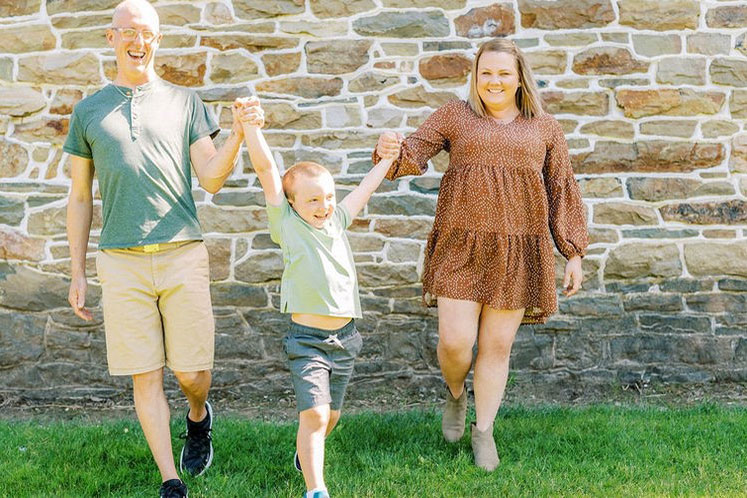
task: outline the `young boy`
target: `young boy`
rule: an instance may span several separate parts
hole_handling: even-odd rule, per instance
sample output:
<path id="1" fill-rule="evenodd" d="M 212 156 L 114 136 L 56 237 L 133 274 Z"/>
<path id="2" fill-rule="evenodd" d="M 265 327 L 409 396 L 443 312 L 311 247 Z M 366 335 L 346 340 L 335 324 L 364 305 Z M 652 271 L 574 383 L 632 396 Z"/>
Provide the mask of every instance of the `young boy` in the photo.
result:
<path id="1" fill-rule="evenodd" d="M 329 171 L 315 162 L 301 162 L 288 169 L 282 178 L 260 130 L 264 123 L 263 112 L 256 97 L 238 102 L 238 111 L 244 130 L 248 153 L 265 195 L 271 238 L 282 247 L 284 266 L 281 284 L 281 312 L 291 314 L 290 329 L 284 339 L 284 348 L 288 358 L 299 414 L 299 426 L 297 435 L 295 465 L 303 474 L 307 490 L 305 497 L 322 498 L 329 496 L 323 478 L 325 437 L 331 432 L 339 419 L 345 391 L 353 370 L 353 362 L 363 345 L 353 319 L 361 316 L 355 265 L 345 231 L 380 184 L 399 151 L 399 144 L 384 151 L 383 159 L 368 173 L 358 186 L 337 205 L 335 198 L 335 183 Z"/>

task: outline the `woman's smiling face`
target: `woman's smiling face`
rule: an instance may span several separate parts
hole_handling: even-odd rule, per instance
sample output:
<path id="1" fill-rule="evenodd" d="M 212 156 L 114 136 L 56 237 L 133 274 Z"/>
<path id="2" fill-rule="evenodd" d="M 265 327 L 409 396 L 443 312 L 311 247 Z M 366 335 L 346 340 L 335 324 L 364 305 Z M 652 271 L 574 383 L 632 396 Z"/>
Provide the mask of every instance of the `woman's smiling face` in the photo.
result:
<path id="1" fill-rule="evenodd" d="M 490 114 L 516 107 L 516 94 L 520 81 L 516 58 L 512 54 L 504 52 L 484 52 L 478 61 L 477 74 L 477 92 L 486 109 Z"/>

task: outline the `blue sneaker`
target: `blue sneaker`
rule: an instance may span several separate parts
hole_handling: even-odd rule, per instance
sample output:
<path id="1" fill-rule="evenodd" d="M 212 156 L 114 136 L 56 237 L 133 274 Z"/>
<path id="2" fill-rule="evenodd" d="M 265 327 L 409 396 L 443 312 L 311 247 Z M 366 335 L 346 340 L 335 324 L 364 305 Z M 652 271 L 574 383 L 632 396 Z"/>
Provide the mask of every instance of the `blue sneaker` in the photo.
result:
<path id="1" fill-rule="evenodd" d="M 301 497 L 304 498 L 330 498 L 330 495 L 329 495 L 327 490 L 317 490 L 312 493 L 313 492 L 307 492 Z"/>

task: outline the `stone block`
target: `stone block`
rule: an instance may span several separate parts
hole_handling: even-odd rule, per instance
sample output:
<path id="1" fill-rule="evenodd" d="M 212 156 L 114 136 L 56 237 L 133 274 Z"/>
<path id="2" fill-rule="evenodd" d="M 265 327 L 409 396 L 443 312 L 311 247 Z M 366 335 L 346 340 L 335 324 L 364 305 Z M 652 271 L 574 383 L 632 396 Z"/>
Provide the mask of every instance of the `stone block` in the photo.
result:
<path id="1" fill-rule="evenodd" d="M 548 34 L 544 36 L 544 40 L 551 46 L 583 46 L 590 45 L 598 40 L 597 34 L 592 33 L 578 32 L 571 32 L 573 33 L 555 34 Z"/>
<path id="2" fill-rule="evenodd" d="M 566 53 L 564 51 L 552 50 L 547 51 L 529 51 L 525 52 L 525 57 L 530 67 L 535 74 L 562 74 L 566 71 L 567 63 Z"/>
<path id="3" fill-rule="evenodd" d="M 677 294 L 666 294 L 646 292 L 646 293 L 627 294 L 623 299 L 623 306 L 626 311 L 653 311 L 657 312 L 674 311 L 681 311 L 683 308 L 683 300 L 681 296 Z M 669 315 L 665 318 L 671 318 Z"/>
<path id="4" fill-rule="evenodd" d="M 747 241 L 742 241 L 728 243 L 698 242 L 684 244 L 684 259 L 690 274 L 697 277 L 720 276 L 747 277 Z M 709 290 L 713 287 L 708 287 L 700 290 Z"/>
<path id="5" fill-rule="evenodd" d="M 639 321 L 642 331 L 665 334 L 710 334 L 712 331 L 711 317 L 694 315 L 685 315 L 680 313 L 675 315 L 649 314 L 639 314 Z M 674 303 L 681 305 L 681 300 L 678 296 Z M 651 311 L 667 311 L 665 308 Z"/>
<path id="6" fill-rule="evenodd" d="M 597 121 L 593 121 L 582 126 L 579 133 L 586 134 L 591 134 L 606 137 L 628 139 L 632 139 L 635 134 L 635 129 L 633 124 L 625 121 L 611 120 L 601 120 Z"/>
<path id="7" fill-rule="evenodd" d="M 216 283 L 212 283 L 210 287 L 212 306 L 229 306 L 259 308 L 267 307 L 269 302 L 268 296 L 265 288 L 261 286 L 251 285 L 241 282 L 220 282 Z"/>
<path id="8" fill-rule="evenodd" d="M 178 85 L 191 87 L 203 85 L 207 62 L 207 53 L 203 52 L 195 53 L 184 53 L 177 55 L 160 55 L 155 59 L 154 68 L 157 74 L 162 78 L 170 82 Z"/>
<path id="9" fill-rule="evenodd" d="M 747 202 L 736 199 L 731 201 L 718 202 L 669 204 L 660 208 L 660 212 L 664 221 L 672 221 L 698 225 L 719 224 L 725 224 L 730 225 L 739 224 L 743 224 L 747 222 Z"/>
<path id="10" fill-rule="evenodd" d="M 409 88 L 388 96 L 389 102 L 398 107 L 411 108 L 425 107 L 426 106 L 434 108 L 440 107 L 449 101 L 458 97 L 450 92 L 429 92 L 421 85 Z"/>
<path id="11" fill-rule="evenodd" d="M 700 58 L 671 57 L 662 59 L 658 61 L 656 77 L 658 83 L 676 85 L 704 85 L 706 82 L 706 59 Z"/>
<path id="12" fill-rule="evenodd" d="M 426 10 L 424 11 L 390 12 L 383 12 L 373 16 L 359 17 L 353 21 L 353 29 L 358 35 L 378 38 L 411 38 L 434 37 L 444 37 L 448 35 L 450 30 L 448 21 L 441 11 L 435 10 Z"/>
<path id="13" fill-rule="evenodd" d="M 298 96 L 307 99 L 316 99 L 326 96 L 339 96 L 343 83 L 341 78 L 330 78 L 296 77 L 277 80 L 265 81 L 259 83 L 255 86 L 258 92 L 265 92 L 275 94 Z"/>
<path id="14" fill-rule="evenodd" d="M 200 45 L 205 47 L 209 47 L 224 51 L 236 49 L 243 49 L 253 53 L 260 52 L 267 50 L 277 50 L 294 48 L 298 46 L 298 39 L 290 37 L 266 36 L 258 36 L 247 34 L 236 33 L 229 35 L 202 35 Z"/>
<path id="15" fill-rule="evenodd" d="M 0 229 L 0 260 L 14 260 L 39 261 L 45 258 L 45 240 L 40 238 L 30 237 L 18 231 L 7 229 Z"/>
<path id="16" fill-rule="evenodd" d="M 399 76 L 383 73 L 369 72 L 365 72 L 350 81 L 348 85 L 348 91 L 355 93 L 361 93 L 378 91 L 401 82 Z"/>
<path id="17" fill-rule="evenodd" d="M 267 219 L 265 209 L 227 209 L 206 205 L 198 205 L 197 210 L 198 218 L 204 233 L 239 233 L 250 232 L 260 230 L 266 230 L 267 226 Z"/>
<path id="18" fill-rule="evenodd" d="M 399 195 L 374 195 L 370 200 L 368 204 L 368 214 L 387 215 L 410 216 L 420 215 L 435 216 L 436 198 L 431 196 Z"/>
<path id="19" fill-rule="evenodd" d="M 261 57 L 268 76 L 274 76 L 296 72 L 300 66 L 301 56 L 301 52 L 297 52 L 293 53 L 273 54 L 266 54 Z"/>
<path id="20" fill-rule="evenodd" d="M 236 16 L 244 19 L 253 20 L 257 18 L 270 18 L 285 15 L 299 14 L 305 12 L 305 0 L 233 0 L 233 5 Z"/>
<path id="21" fill-rule="evenodd" d="M 717 92 L 699 92 L 689 89 L 628 90 L 624 89 L 617 91 L 616 96 L 618 106 L 622 107 L 626 117 L 633 118 L 638 118 L 655 115 L 684 116 L 694 116 L 702 114 L 715 114 L 721 109 L 725 101 L 725 94 Z"/>
<path id="22" fill-rule="evenodd" d="M 359 279 L 359 284 L 362 288 L 405 285 L 415 283 L 420 281 L 416 266 L 409 264 L 380 264 L 376 265 L 366 264 L 356 266 Z"/>
<path id="23" fill-rule="evenodd" d="M 747 61 L 739 59 L 735 59 L 717 58 L 712 61 L 709 68 L 709 74 L 713 83 L 723 85 L 734 87 L 747 87 Z"/>
<path id="24" fill-rule="evenodd" d="M 101 83 L 99 59 L 93 53 L 85 53 L 71 52 L 71 53 L 36 56 L 21 56 L 18 61 L 18 69 L 17 80 L 21 82 L 28 82 L 40 84 L 58 84 L 63 81 L 70 85 L 97 85 Z"/>
<path id="25" fill-rule="evenodd" d="M 588 178 L 580 179 L 578 182 L 583 198 L 606 198 L 623 197 L 623 191 L 621 183 L 619 179 L 607 177 L 603 177 L 599 178 Z"/>
<path id="26" fill-rule="evenodd" d="M 679 54 L 681 51 L 681 36 L 676 34 L 668 35 L 633 34 L 632 38 L 633 46 L 636 53 L 648 57 L 653 57 L 670 54 Z"/>
<path id="27" fill-rule="evenodd" d="M 210 79 L 212 83 L 239 83 L 258 78 L 259 76 L 259 69 L 256 63 L 250 58 L 238 53 L 221 53 L 219 54 L 213 54 L 211 58 L 211 68 Z"/>
<path id="28" fill-rule="evenodd" d="M 473 38 L 496 37 L 510 35 L 515 32 L 515 23 L 513 6 L 509 3 L 495 3 L 486 7 L 474 8 L 454 20 L 457 35 L 462 37 Z"/>
<path id="29" fill-rule="evenodd" d="M 723 161 L 724 153 L 723 144 L 702 142 L 698 143 L 656 141 L 641 141 L 634 143 L 624 143 L 601 141 L 597 141 L 593 151 L 576 154 L 572 157 L 575 173 L 580 174 L 619 172 L 687 172 L 703 168 L 718 166 Z"/>
<path id="30" fill-rule="evenodd" d="M 636 60 L 628 49 L 616 47 L 600 47 L 588 49 L 574 56 L 572 68 L 575 73 L 587 75 L 616 75 L 646 72 L 648 71 L 649 63 Z"/>
<path id="31" fill-rule="evenodd" d="M 696 0 L 670 0 L 658 2 L 651 2 L 647 0 L 618 0 L 619 14 L 619 24 L 642 30 L 646 29 L 660 31 L 694 29 L 698 28 L 698 22 L 700 14 L 700 8 Z"/>
<path id="32" fill-rule="evenodd" d="M 646 206 L 617 202 L 609 202 L 602 204 L 598 204 L 594 206 L 594 223 L 603 224 L 626 225 L 658 225 L 658 219 L 655 209 Z"/>
<path id="33" fill-rule="evenodd" d="M 453 53 L 449 54 L 439 54 L 419 60 L 419 71 L 422 76 L 433 84 L 440 85 L 460 85 L 465 83 L 471 68 L 471 61 L 463 55 L 459 53 Z"/>
<path id="34" fill-rule="evenodd" d="M 48 24 L 36 24 L 35 25 L 17 26 L 3 26 L 0 30 L 0 44 L 3 48 L 3 52 L 21 54 L 31 52 L 48 51 L 55 48 L 57 41 Z"/>
<path id="35" fill-rule="evenodd" d="M 354 15 L 372 10 L 376 8 L 376 4 L 371 0 L 310 0 L 311 10 L 316 17 L 323 18 L 338 18 L 340 17 L 347 18 Z"/>
<path id="36" fill-rule="evenodd" d="M 719 33 L 696 33 L 687 35 L 686 40 L 687 53 L 694 53 L 712 56 L 713 55 L 728 55 L 731 48 L 731 36 Z"/>
<path id="37" fill-rule="evenodd" d="M 703 195 L 730 195 L 734 193 L 733 186 L 727 182 L 717 182 L 705 183 L 699 180 L 687 178 L 652 177 L 654 178 L 628 178 L 627 185 L 629 194 L 632 199 L 656 202 L 664 200 L 681 199 Z"/>
<path id="38" fill-rule="evenodd" d="M 235 265 L 234 272 L 236 280 L 253 284 L 274 281 L 279 281 L 282 275 L 284 265 L 283 264 L 282 254 L 278 251 L 262 251 L 251 255 L 243 261 Z"/>
<path id="39" fill-rule="evenodd" d="M 573 114 L 582 115 L 603 116 L 607 114 L 609 110 L 609 98 L 605 93 L 595 92 L 568 92 L 546 91 L 541 93 L 542 100 L 544 109 L 551 114 Z"/>
<path id="40" fill-rule="evenodd" d="M 310 73 L 339 74 L 354 72 L 369 61 L 369 50 L 373 42 L 366 40 L 357 40 L 341 39 L 339 40 L 331 40 L 307 42 L 305 46 L 307 68 Z"/>
<path id="41" fill-rule="evenodd" d="M 747 90 L 733 89 L 731 95 L 729 102 L 729 110 L 732 118 L 739 119 L 747 118 Z"/>
<path id="42" fill-rule="evenodd" d="M 747 312 L 747 294 L 742 293 L 738 294 L 726 293 L 700 293 L 686 296 L 686 303 L 689 308 L 694 311 L 712 313 L 743 313 Z"/>
<path id="43" fill-rule="evenodd" d="M 577 1 L 567 0 L 550 1 L 544 0 L 519 0 L 518 5 L 521 16 L 521 25 L 525 28 L 534 28 L 546 30 L 603 27 L 615 20 L 615 14 L 611 2 L 607 0 L 581 0 Z"/>
<path id="44" fill-rule="evenodd" d="M 682 274 L 679 251 L 676 245 L 665 243 L 624 243 L 611 250 L 604 271 L 604 280 L 647 278 L 662 278 L 677 277 Z"/>
<path id="45" fill-rule="evenodd" d="M 24 172 L 29 162 L 29 155 L 25 148 L 15 143 L 0 140 L 0 178 L 8 178 L 18 176 Z M 4 205 L 0 200 L 0 206 Z"/>
<path id="46" fill-rule="evenodd" d="M 735 5 L 719 6 L 708 9 L 706 16 L 706 25 L 710 28 L 744 28 L 747 24 L 747 6 L 740 4 Z"/>
<path id="47" fill-rule="evenodd" d="M 739 131 L 739 126 L 731 121 L 712 120 L 714 121 L 707 121 L 701 124 L 701 131 L 704 138 L 715 138 L 732 135 Z"/>

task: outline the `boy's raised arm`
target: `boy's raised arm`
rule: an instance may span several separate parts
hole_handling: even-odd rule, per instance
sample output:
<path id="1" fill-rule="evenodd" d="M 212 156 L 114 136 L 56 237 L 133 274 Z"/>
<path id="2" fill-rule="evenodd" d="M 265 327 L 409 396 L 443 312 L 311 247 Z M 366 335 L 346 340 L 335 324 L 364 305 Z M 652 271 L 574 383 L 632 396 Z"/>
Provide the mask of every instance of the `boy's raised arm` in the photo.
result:
<path id="1" fill-rule="evenodd" d="M 281 205 L 284 195 L 281 177 L 269 147 L 264 138 L 260 128 L 264 125 L 264 113 L 257 98 L 252 96 L 248 99 L 238 99 L 234 104 L 234 109 L 244 129 L 245 140 L 250 160 L 264 191 L 266 201 L 269 205 L 276 206 Z"/>
<path id="2" fill-rule="evenodd" d="M 350 215 L 351 219 L 356 217 L 366 204 L 372 195 L 376 190 L 386 175 L 392 163 L 399 156 L 399 146 L 389 157 L 381 159 L 364 178 L 358 186 L 339 203 L 344 206 Z M 402 140 L 399 140 L 400 145 Z"/>

